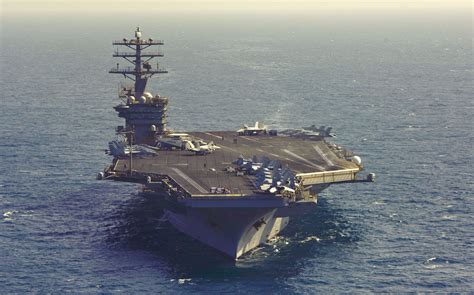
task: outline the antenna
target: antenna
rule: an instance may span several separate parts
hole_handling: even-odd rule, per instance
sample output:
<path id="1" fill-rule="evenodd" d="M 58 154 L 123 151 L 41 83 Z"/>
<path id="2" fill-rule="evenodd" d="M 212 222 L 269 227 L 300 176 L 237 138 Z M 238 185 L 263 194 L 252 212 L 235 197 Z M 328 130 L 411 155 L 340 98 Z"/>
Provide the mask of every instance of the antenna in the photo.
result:
<path id="1" fill-rule="evenodd" d="M 135 32 L 135 39 L 128 40 L 125 38 L 119 41 L 114 41 L 112 44 L 119 47 L 120 46 L 127 47 L 133 51 L 121 51 L 117 48 L 112 57 L 120 57 L 132 64 L 132 66 L 126 67 L 120 67 L 119 63 L 116 67 L 112 68 L 108 73 L 121 74 L 125 77 L 134 81 L 134 87 L 133 92 L 130 88 L 130 95 L 134 95 L 136 98 L 140 98 L 145 91 L 148 79 L 157 74 L 167 73 L 167 71 L 158 67 L 153 68 L 149 62 L 153 58 L 165 56 L 160 51 L 148 52 L 144 50 L 150 47 L 158 45 L 164 45 L 163 40 L 155 40 L 151 39 L 145 40 L 142 39 L 142 33 L 138 26 Z"/>

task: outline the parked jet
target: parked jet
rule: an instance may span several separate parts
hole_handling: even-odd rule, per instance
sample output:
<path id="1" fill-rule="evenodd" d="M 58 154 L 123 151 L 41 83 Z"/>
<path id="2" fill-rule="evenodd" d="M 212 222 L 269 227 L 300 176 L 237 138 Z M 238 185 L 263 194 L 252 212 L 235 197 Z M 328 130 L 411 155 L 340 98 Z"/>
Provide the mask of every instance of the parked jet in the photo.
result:
<path id="1" fill-rule="evenodd" d="M 123 157 L 129 155 L 130 155 L 130 151 L 131 149 L 132 154 L 135 154 L 145 156 L 154 156 L 158 155 L 158 150 L 154 147 L 146 145 L 134 145 L 130 148 L 125 142 L 121 141 L 114 140 L 114 141 L 109 142 L 109 150 L 106 150 L 106 153 L 117 157 Z"/>
<path id="2" fill-rule="evenodd" d="M 242 129 L 237 130 L 238 135 L 253 135 L 266 134 L 267 132 L 267 126 L 266 126 L 262 123 L 256 122 L 254 126 L 250 127 L 249 126 L 244 124 Z"/>
<path id="3" fill-rule="evenodd" d="M 185 141 L 189 139 L 189 135 L 185 133 L 174 133 L 161 137 L 157 140 L 157 147 L 164 150 L 169 150 L 176 149 L 180 150 L 184 149 L 184 145 Z"/>
<path id="4" fill-rule="evenodd" d="M 318 133 L 319 136 L 326 137 L 335 137 L 335 134 L 331 133 L 332 127 L 329 127 L 321 126 L 318 128 L 314 124 L 308 127 L 303 127 L 303 130 L 311 131 L 317 133 Z"/>
<path id="5" fill-rule="evenodd" d="M 201 140 L 197 141 L 193 141 L 189 140 L 185 142 L 185 149 L 193 152 L 198 155 L 202 155 L 209 154 L 216 150 L 221 148 L 217 146 L 212 142 L 207 143 Z"/>

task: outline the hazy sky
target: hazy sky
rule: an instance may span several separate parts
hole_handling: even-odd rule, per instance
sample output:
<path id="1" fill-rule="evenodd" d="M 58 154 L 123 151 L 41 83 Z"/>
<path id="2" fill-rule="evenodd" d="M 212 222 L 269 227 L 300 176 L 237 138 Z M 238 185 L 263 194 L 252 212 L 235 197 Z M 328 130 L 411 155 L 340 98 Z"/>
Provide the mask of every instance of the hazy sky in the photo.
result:
<path id="1" fill-rule="evenodd" d="M 296 12 L 316 12 L 348 10 L 369 11 L 380 11 L 427 10 L 472 10 L 472 4 L 471 0 L 285 0 L 177 0 L 0 0 L 2 16 L 7 17 L 36 14 L 34 13 L 51 14 L 59 12 L 67 14 L 77 14 L 86 12 L 93 14 L 110 14 L 115 12 L 128 11 L 133 12 L 157 10 L 165 12 L 175 11 L 224 12 L 257 12 L 261 11 Z"/>

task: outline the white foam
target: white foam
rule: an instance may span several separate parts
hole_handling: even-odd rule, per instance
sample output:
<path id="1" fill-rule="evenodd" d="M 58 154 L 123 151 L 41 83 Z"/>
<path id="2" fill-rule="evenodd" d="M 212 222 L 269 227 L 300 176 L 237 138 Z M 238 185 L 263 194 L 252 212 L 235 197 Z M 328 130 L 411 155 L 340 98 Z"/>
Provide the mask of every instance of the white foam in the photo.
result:
<path id="1" fill-rule="evenodd" d="M 303 240 L 298 242 L 301 243 L 306 243 L 310 241 L 314 241 L 319 242 L 322 240 L 319 237 L 315 236 L 311 236 L 307 237 Z"/>
<path id="2" fill-rule="evenodd" d="M 13 210 L 12 211 L 8 211 L 3 214 L 3 217 L 7 218 L 12 216 L 14 214 L 18 212 L 19 211 Z"/>
<path id="3" fill-rule="evenodd" d="M 452 220 L 457 219 L 457 216 L 455 215 L 444 215 L 443 214 L 442 219 L 447 220 Z"/>
<path id="4" fill-rule="evenodd" d="M 187 282 L 189 282 L 193 279 L 187 278 L 179 278 L 178 280 L 178 284 L 183 284 Z"/>

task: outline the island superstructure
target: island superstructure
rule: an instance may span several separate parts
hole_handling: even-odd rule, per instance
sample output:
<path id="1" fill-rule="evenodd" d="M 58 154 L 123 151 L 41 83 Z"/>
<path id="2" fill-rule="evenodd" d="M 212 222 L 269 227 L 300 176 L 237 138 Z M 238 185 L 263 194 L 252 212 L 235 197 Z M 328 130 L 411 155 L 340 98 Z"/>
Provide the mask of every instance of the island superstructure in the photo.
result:
<path id="1" fill-rule="evenodd" d="M 164 217 L 178 230 L 236 259 L 280 233 L 286 226 L 290 219 L 315 209 L 318 193 L 332 184 L 364 182 L 374 181 L 374 174 L 369 174 L 365 177 L 358 177 L 358 173 L 363 169 L 360 158 L 349 151 L 325 139 L 332 136 L 330 128 L 312 126 L 307 128 L 280 130 L 271 129 L 262 123 L 226 131 L 175 132 L 167 127 L 166 120 L 168 98 L 146 91 L 147 80 L 154 75 L 168 72 L 151 63 L 152 58 L 164 56 L 161 52 L 148 49 L 164 44 L 162 40 L 144 39 L 138 27 L 134 39 L 115 41 L 113 45 L 125 47 L 126 51 L 116 51 L 113 56 L 122 58 L 131 63 L 132 67 L 122 68 L 119 64 L 109 72 L 120 74 L 133 81 L 133 85 L 121 87 L 119 95 L 123 102 L 114 107 L 120 117 L 125 118 L 125 126 L 118 126 L 116 132 L 124 138 L 110 142 L 108 153 L 113 157 L 112 164 L 99 174 L 99 178 L 144 183 L 143 192 L 151 197 L 157 198 L 163 206 Z"/>

